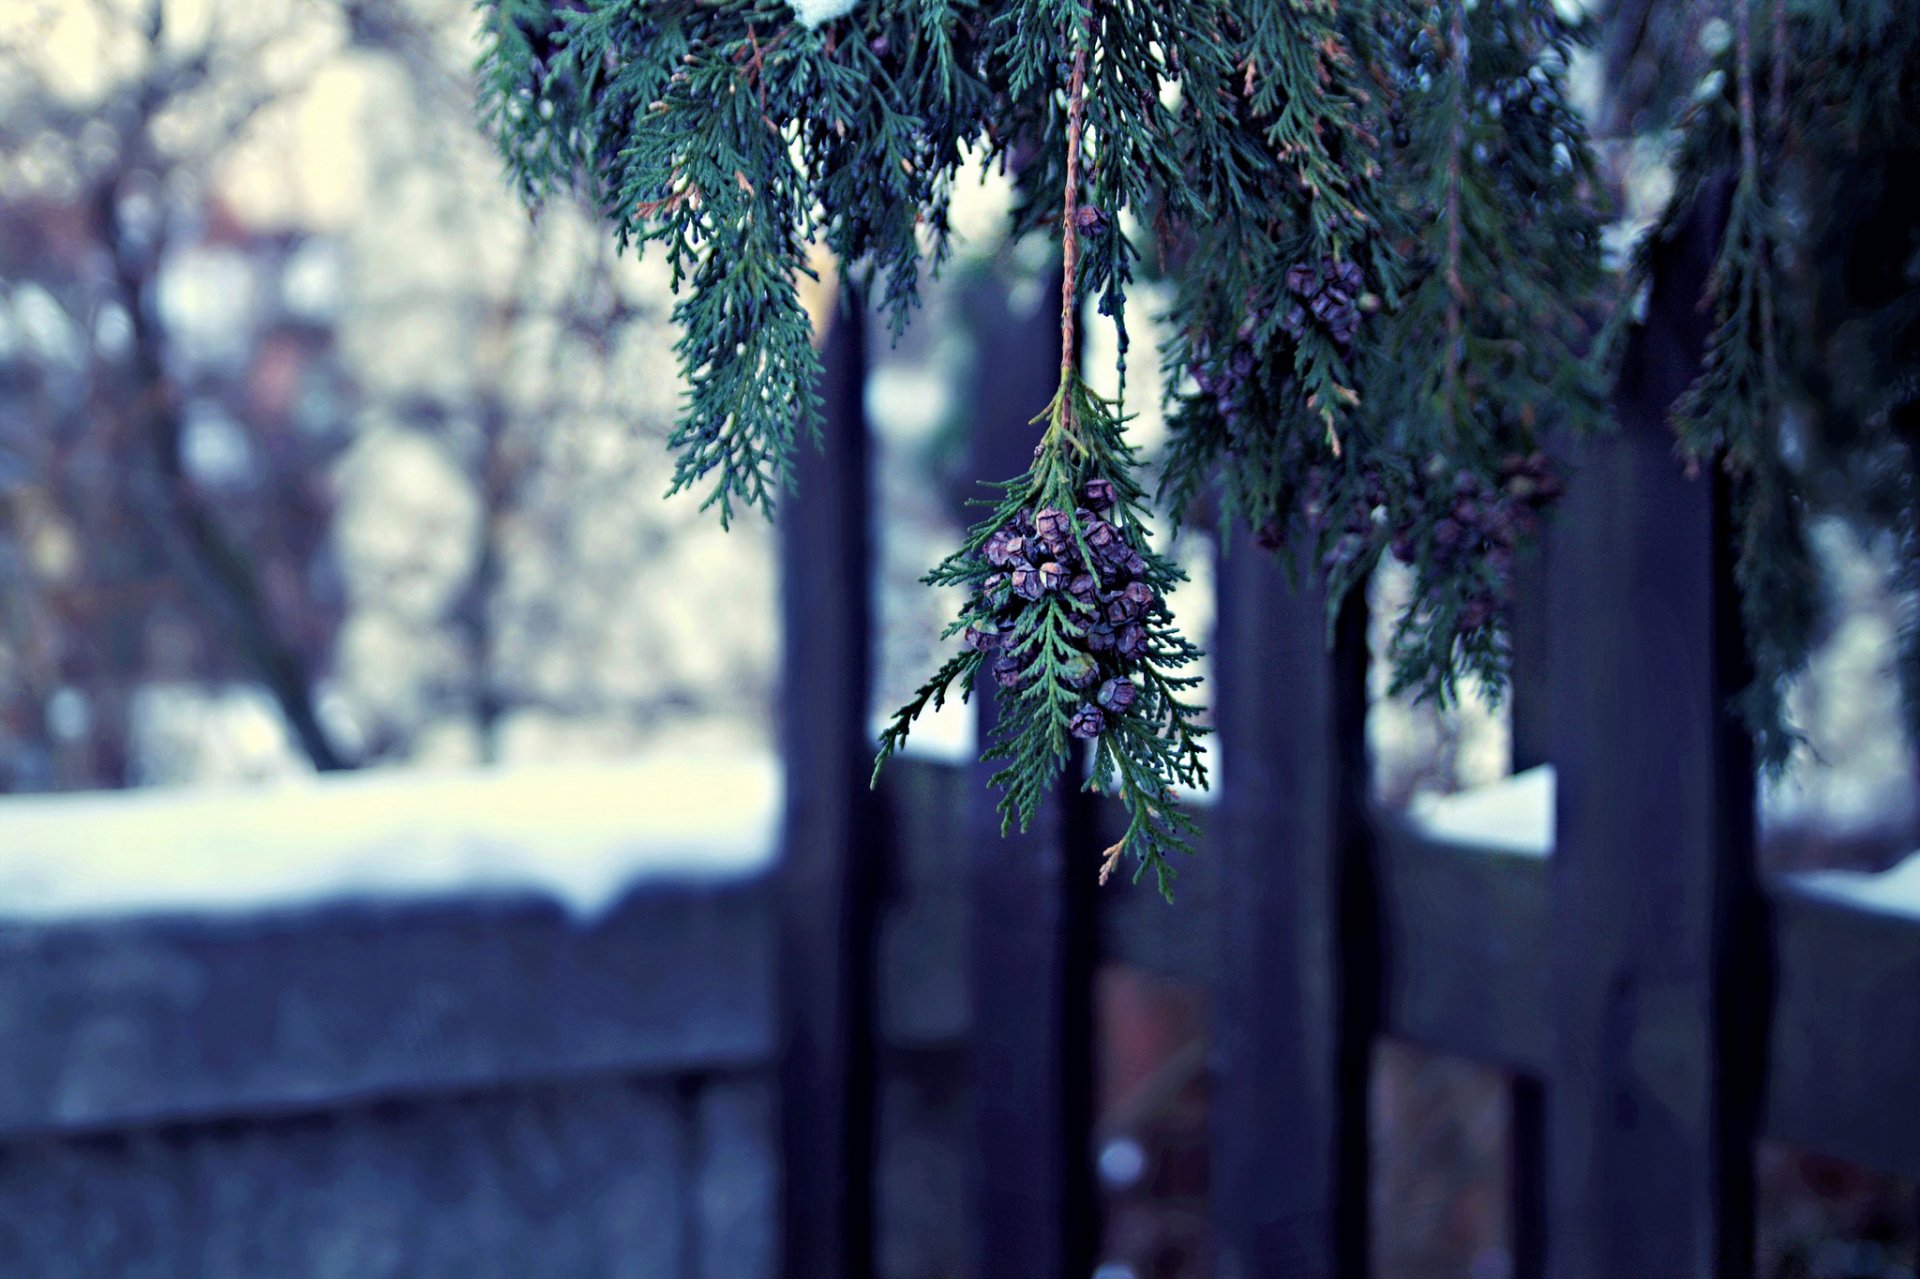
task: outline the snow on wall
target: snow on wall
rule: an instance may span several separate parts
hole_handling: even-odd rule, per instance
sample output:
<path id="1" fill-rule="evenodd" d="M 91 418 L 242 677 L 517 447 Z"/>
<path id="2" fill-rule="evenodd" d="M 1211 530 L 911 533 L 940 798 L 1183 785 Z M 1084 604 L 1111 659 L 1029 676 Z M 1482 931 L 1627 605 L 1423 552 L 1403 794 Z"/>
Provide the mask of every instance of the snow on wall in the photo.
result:
<path id="1" fill-rule="evenodd" d="M 1411 815 L 1418 826 L 1430 837 L 1509 852 L 1543 856 L 1552 852 L 1555 796 L 1555 774 L 1551 764 L 1531 769 L 1482 787 L 1416 803 Z M 1786 877 L 1796 888 L 1871 910 L 1920 918 L 1920 851 L 1882 873 L 1832 870 L 1797 873 Z"/>
<path id="2" fill-rule="evenodd" d="M 1834 870 L 1803 873 L 1792 877 L 1797 886 L 1819 896 L 1843 901 L 1864 909 L 1920 919 L 1920 851 L 1910 855 L 1902 862 L 1880 873 Z"/>
<path id="3" fill-rule="evenodd" d="M 781 788 L 778 764 L 769 756 L 738 755 L 721 758 L 657 758 L 616 765 L 546 766 L 455 773 L 379 772 L 247 787 L 186 788 L 75 795 L 23 796 L 0 800 L 0 918 L 36 920 L 135 913 L 236 913 L 346 899 L 442 896 L 476 891 L 531 892 L 551 897 L 584 918 L 602 912 L 630 885 L 649 878 L 745 876 L 771 865 L 778 840 Z"/>
<path id="4" fill-rule="evenodd" d="M 1417 800 L 1410 815 L 1425 833 L 1436 838 L 1509 852 L 1545 856 L 1552 850 L 1555 803 L 1555 771 L 1551 765 L 1542 765 L 1505 778 L 1493 783 L 1445 796 Z"/>

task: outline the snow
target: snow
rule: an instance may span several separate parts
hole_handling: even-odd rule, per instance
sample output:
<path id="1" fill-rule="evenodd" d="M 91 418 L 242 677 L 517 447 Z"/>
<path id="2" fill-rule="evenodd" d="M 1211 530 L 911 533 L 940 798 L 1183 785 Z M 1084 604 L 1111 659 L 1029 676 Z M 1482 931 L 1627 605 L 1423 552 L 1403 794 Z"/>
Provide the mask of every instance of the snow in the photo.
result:
<path id="1" fill-rule="evenodd" d="M 1796 885 L 1819 896 L 1842 901 L 1870 910 L 1920 919 L 1920 852 L 1915 852 L 1900 863 L 1881 873 L 1832 870 L 1802 873 L 1791 878 Z"/>
<path id="2" fill-rule="evenodd" d="M 334 900 L 443 897 L 474 892 L 530 892 L 557 900 L 583 919 L 602 913 L 636 882 L 663 879 L 747 877 L 771 865 L 777 844 L 781 791 L 779 767 L 770 756 L 646 759 L 618 765 L 544 766 L 455 773 L 384 772 L 247 787 L 191 788 L 9 798 L 0 802 L 0 919 L 32 920 L 148 913 L 239 914 Z"/>
<path id="3" fill-rule="evenodd" d="M 971 701 L 961 702 L 957 685 L 946 703 L 938 711 L 929 707 L 914 723 L 906 742 L 899 752 L 899 757 L 953 764 L 967 763 L 975 758 L 977 751 L 977 709 Z M 870 723 L 870 737 L 876 741 L 893 722 L 893 712 L 889 710 L 876 713 Z"/>
<path id="4" fill-rule="evenodd" d="M 1428 797 L 1415 802 L 1410 816 L 1431 837 L 1506 852 L 1545 856 L 1552 852 L 1555 803 L 1555 774 L 1552 765 L 1543 765 L 1515 774 L 1493 783 L 1443 797 Z"/>
<path id="5" fill-rule="evenodd" d="M 808 28 L 816 28 L 824 23 L 848 14 L 857 7 L 859 0 L 792 0 L 792 6 L 801 23 Z"/>
<path id="6" fill-rule="evenodd" d="M 1416 802 L 1410 816 L 1430 836 L 1452 842 L 1513 853 L 1543 856 L 1551 854 L 1556 779 L 1552 765 L 1527 770 L 1495 783 L 1443 797 L 1430 797 Z M 1881 874 L 1836 870 L 1799 873 L 1790 877 L 1795 886 L 1816 895 L 1880 912 L 1920 919 L 1920 852 Z"/>

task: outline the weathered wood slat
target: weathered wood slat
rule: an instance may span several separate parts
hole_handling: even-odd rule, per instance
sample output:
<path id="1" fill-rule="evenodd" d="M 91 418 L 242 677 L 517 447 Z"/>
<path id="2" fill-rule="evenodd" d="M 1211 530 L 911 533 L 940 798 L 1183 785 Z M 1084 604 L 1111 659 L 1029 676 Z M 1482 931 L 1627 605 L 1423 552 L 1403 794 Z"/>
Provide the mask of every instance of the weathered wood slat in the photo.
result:
<path id="1" fill-rule="evenodd" d="M 1382 819 L 1376 853 L 1385 972 L 1382 997 L 1387 1031 L 1439 1049 L 1536 1075 L 1545 1070 L 1549 1046 L 1551 992 L 1548 969 L 1547 859 L 1519 853 L 1435 847 L 1403 820 Z"/>
<path id="2" fill-rule="evenodd" d="M 775 1215 L 751 1179 L 772 1171 L 757 1133 L 719 1134 L 705 1124 L 697 1142 L 688 1142 L 674 1086 L 604 1079 L 547 1087 L 446 1094 L 239 1124 L 188 1124 L 86 1140 L 40 1139 L 0 1145 L 0 1274 L 21 1279 L 259 1279 L 263 1276 L 392 1275 L 506 1279 L 521 1276 L 621 1276 L 633 1279 L 708 1279 L 715 1271 L 688 1265 L 709 1254 L 730 1265 L 725 1279 L 770 1279 L 764 1261 Z M 708 1159 L 750 1161 L 727 1192 L 732 1204 L 694 1204 Z M 728 1229 L 729 1248 L 715 1252 L 712 1229 Z M 738 1089 L 765 1094 L 764 1084 L 741 1082 Z"/>
<path id="3" fill-rule="evenodd" d="M 1791 881 L 1774 886 L 1768 912 L 1774 924 L 1774 975 L 1776 984 L 1764 1125 L 1767 1134 L 1920 1181 L 1920 911 L 1896 912 L 1836 898 Z"/>
<path id="4" fill-rule="evenodd" d="M 652 883 L 631 894 L 605 918 L 584 925 L 550 902 L 489 896 L 418 902 L 345 904 L 230 918 L 99 918 L 0 927 L 0 1138 L 142 1129 L 162 1124 L 308 1113 L 378 1100 L 612 1076 L 641 1077 L 764 1067 L 776 1049 L 772 893 L 759 875 L 720 882 Z"/>
<path id="5" fill-rule="evenodd" d="M 877 890 L 867 774 L 872 760 L 868 725 L 870 680 L 869 481 L 864 410 L 865 326 L 859 307 L 844 301 L 829 331 L 824 352 L 824 451 L 803 446 L 797 471 L 798 493 L 783 505 L 780 527 L 783 637 L 781 749 L 786 769 L 786 819 L 781 894 L 783 1228 L 785 1273 L 793 1279 L 830 1275 L 861 1279 L 871 1272 L 873 1134 L 875 1118 L 872 976 Z"/>
<path id="6" fill-rule="evenodd" d="M 1098 864 L 1098 846 L 1073 839 L 1072 803 L 1064 795 L 1025 833 L 1000 837 L 997 814 L 977 802 L 971 824 L 975 845 L 971 967 L 974 997 L 971 1047 L 976 1100 L 978 1271 L 983 1278 L 1035 1279 L 1092 1272 L 1096 1219 L 1092 1166 L 1092 1044 L 1091 973 L 1094 956 L 1089 893 Z M 984 786 L 985 769 L 976 769 L 976 784 Z"/>
<path id="7" fill-rule="evenodd" d="M 1367 778 L 1364 743 L 1366 647 L 1364 600 L 1353 597 L 1342 611 L 1330 655 L 1323 599 L 1314 591 L 1295 591 L 1275 557 L 1242 537 L 1222 560 L 1215 652 L 1223 788 L 1210 857 L 1216 858 L 1216 939 L 1210 1014 L 1213 1128 L 1213 1198 L 1218 1274 L 1228 1279 L 1360 1279 L 1367 1269 L 1367 1098 L 1369 1043 L 1374 1021 L 1364 818 Z"/>
<path id="8" fill-rule="evenodd" d="M 978 1273 L 989 1279 L 1044 1279 L 1092 1272 L 1096 1222 L 1091 1150 L 1093 898 L 1099 853 L 1071 777 L 1028 832 L 1003 837 L 986 779 L 996 766 L 982 763 L 972 768 L 971 821 L 973 1051 L 979 1165 L 974 1207 L 978 1229 Z M 1056 320 L 1045 306 L 1032 318 L 1010 313 L 1003 284 L 984 281 L 967 295 L 968 322 L 976 340 L 971 475 L 990 482 L 1016 477 L 1028 467 L 1037 435 L 1029 420 L 1054 394 L 1061 356 Z M 992 689 L 984 685 L 976 695 L 982 741 L 995 723 Z"/>
<path id="9" fill-rule="evenodd" d="M 1739 674 L 1729 661 L 1730 583 L 1717 552 L 1719 477 L 1687 478 L 1673 456 L 1669 409 L 1697 374 L 1708 318 L 1696 306 L 1725 220 L 1709 198 L 1683 233 L 1659 252 L 1646 320 L 1628 341 L 1614 402 L 1618 434 L 1594 442 L 1580 460 L 1567 506 L 1555 530 L 1555 559 L 1577 569 L 1553 577 L 1555 761 L 1558 770 L 1557 843 L 1550 876 L 1553 993 L 1548 1109 L 1549 1274 L 1558 1279 L 1739 1279 L 1751 1273 L 1753 1238 L 1752 1140 L 1764 1042 L 1753 1037 L 1747 1005 L 1759 969 L 1746 928 L 1757 902 L 1752 855 L 1752 764 L 1728 705 Z"/>
<path id="10" fill-rule="evenodd" d="M 1769 922 L 1775 996 L 1768 1031 L 1762 1133 L 1913 1179 L 1920 1174 L 1920 1032 L 1920 913 L 1883 909 L 1817 890 L 1795 875 L 1766 885 L 1761 918 Z M 1401 822 L 1384 826 L 1380 857 L 1383 933 L 1387 964 L 1387 1032 L 1541 1077 L 1549 1066 L 1557 1006 L 1549 973 L 1548 858 L 1435 843 Z M 1735 1074 L 1758 1077 L 1758 1052 L 1738 1063 Z"/>

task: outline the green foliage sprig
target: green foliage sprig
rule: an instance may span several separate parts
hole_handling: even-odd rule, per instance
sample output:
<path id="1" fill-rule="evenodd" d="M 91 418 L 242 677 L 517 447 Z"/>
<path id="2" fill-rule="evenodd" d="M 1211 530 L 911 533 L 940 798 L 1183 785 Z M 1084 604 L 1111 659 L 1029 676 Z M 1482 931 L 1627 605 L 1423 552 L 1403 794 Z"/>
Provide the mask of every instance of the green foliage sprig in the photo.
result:
<path id="1" fill-rule="evenodd" d="M 883 736 L 875 771 L 906 742 L 915 718 L 985 672 L 1000 688 L 999 717 L 985 757 L 1005 762 L 993 776 L 1005 827 L 1025 827 L 1071 761 L 1077 740 L 1093 743 L 1089 787 L 1116 793 L 1128 811 L 1128 829 L 1107 854 L 1107 872 L 1124 856 L 1136 859 L 1136 876 L 1151 871 L 1162 893 L 1169 893 L 1176 870 L 1171 855 L 1186 850 L 1194 823 L 1175 801 L 1175 785 L 1204 789 L 1208 777 L 1200 740 L 1208 733 L 1188 695 L 1198 680 L 1189 670 L 1200 654 L 1178 631 L 1165 604 L 1166 593 L 1185 576 L 1175 564 L 1149 549 L 1144 493 L 1132 478 L 1135 456 L 1112 405 L 1092 393 L 1074 373 L 1035 422 L 1045 427 L 1027 473 L 1004 485 L 962 546 L 925 577 L 928 584 L 964 588 L 968 600 L 943 637 L 964 636 L 966 645 L 900 710 Z"/>
<path id="2" fill-rule="evenodd" d="M 1438 34 L 1468 20 L 1465 7 L 1384 0 L 1014 0 L 992 8 L 954 0 L 871 0 L 813 29 L 774 0 L 491 0 L 483 73 L 490 121 L 517 182 L 534 200 L 580 184 L 603 206 L 624 243 L 660 246 L 674 274 L 687 390 L 673 488 L 702 487 L 724 522 L 746 505 L 770 510 L 815 419 L 816 358 L 798 285 L 818 244 L 859 269 L 902 324 L 924 271 L 946 255 L 950 186 L 970 153 L 1014 173 L 1016 230 L 1059 226 L 1065 265 L 1062 378 L 1034 464 L 930 581 L 970 592 L 956 631 L 974 642 L 922 687 L 881 742 L 883 758 L 903 741 L 913 718 L 991 668 L 1007 696 L 992 754 L 1009 822 L 1025 822 L 1082 739 L 1093 741 L 1091 782 L 1118 792 L 1133 818 L 1120 846 L 1164 884 L 1187 827 L 1171 788 L 1204 783 L 1197 709 L 1185 700 L 1195 651 L 1172 626 L 1163 601 L 1178 572 L 1146 547 L 1144 485 L 1118 409 L 1087 392 L 1073 363 L 1075 313 L 1089 299 L 1117 326 L 1125 374 L 1128 293 L 1143 270 L 1175 283 L 1164 362 L 1173 410 L 1161 491 L 1178 514 L 1218 482 L 1227 510 L 1278 542 L 1314 538 L 1338 594 L 1358 584 L 1391 544 L 1418 562 L 1419 598 L 1397 645 L 1403 682 L 1448 696 L 1459 671 L 1498 679 L 1500 564 L 1554 486 L 1532 455 L 1539 431 L 1583 420 L 1570 316 L 1592 276 L 1593 228 L 1578 210 L 1585 144 L 1559 96 L 1568 31 L 1545 0 L 1503 0 L 1472 9 L 1473 38 L 1490 47 L 1469 76 L 1464 39 Z M 1010 571 L 988 548 L 1044 533 L 1062 544 Z M 1132 560 L 1104 562 L 1094 540 L 1117 540 Z M 1539 96 L 1525 110 L 1504 98 L 1522 84 Z"/>
<path id="3" fill-rule="evenodd" d="M 991 513 L 925 581 L 968 590 L 968 603 L 945 635 L 964 634 L 969 652 L 951 661 L 897 715 L 881 740 L 875 773 L 902 744 L 930 698 L 938 706 L 954 679 L 975 677 L 990 653 L 1000 713 L 984 758 L 1006 761 L 989 781 L 1002 790 L 1003 829 L 1026 826 L 1071 760 L 1075 741 L 1092 742 L 1093 764 L 1087 786 L 1116 792 L 1130 816 L 1127 831 L 1105 854 L 1102 882 L 1128 854 L 1137 860 L 1136 877 L 1152 870 L 1161 893 L 1170 896 L 1175 869 L 1169 854 L 1188 850 L 1193 821 L 1177 804 L 1173 785 L 1205 786 L 1198 707 L 1183 696 L 1199 681 L 1185 669 L 1201 655 L 1175 628 L 1164 597 L 1185 574 L 1149 548 L 1135 449 L 1125 441 L 1121 416 L 1082 382 L 1077 365 L 1080 232 L 1101 229 L 1101 219 L 1082 219 L 1079 195 L 1088 116 L 1091 40 L 1083 27 L 1063 33 L 1074 50 L 1068 82 L 1062 208 L 1061 378 L 1053 401 L 1033 422 L 1046 424 L 1026 475 L 1005 485 Z"/>
<path id="4" fill-rule="evenodd" d="M 1241 95 L 1239 122 L 1254 154 L 1273 148 L 1298 179 L 1261 188 L 1267 203 L 1258 220 L 1197 227 L 1178 271 L 1189 329 L 1169 347 L 1169 379 L 1194 384 L 1176 408 L 1165 489 L 1178 510 L 1220 482 L 1229 505 L 1275 546 L 1312 546 L 1336 598 L 1363 585 L 1389 550 L 1413 569 L 1414 593 L 1391 641 L 1396 687 L 1451 701 L 1464 674 L 1497 694 L 1509 661 L 1504 620 L 1516 554 L 1562 486 L 1542 451 L 1555 434 L 1592 430 L 1603 418 L 1598 381 L 1583 351 L 1602 278 L 1592 156 L 1565 83 L 1577 31 L 1548 0 L 1440 4 L 1270 6 L 1246 33 L 1255 91 Z"/>
<path id="5" fill-rule="evenodd" d="M 946 256 L 948 190 L 968 147 L 978 140 L 989 103 L 976 43 L 982 26 L 968 5 L 866 6 L 859 16 L 810 32 L 772 0 L 662 0 L 553 6 L 529 0 L 488 4 L 490 38 L 480 63 L 485 112 L 517 184 L 535 201 L 582 183 L 607 214 L 624 246 L 660 245 L 681 298 L 673 315 L 683 332 L 677 349 L 689 383 L 684 412 L 670 443 L 678 455 L 671 490 L 700 489 L 725 523 L 743 506 L 766 510 L 791 482 L 794 449 L 819 426 L 818 360 L 798 282 L 811 273 L 810 245 L 821 242 L 845 263 L 863 263 L 899 326 L 915 305 L 922 264 Z"/>
<path id="6" fill-rule="evenodd" d="M 673 487 L 700 489 L 725 521 L 747 506 L 771 510 L 816 420 L 814 350 L 799 286 L 819 248 L 833 252 L 902 324 L 947 252 L 951 185 L 976 160 L 1014 175 L 1016 233 L 1063 234 L 1068 312 L 1088 300 L 1119 329 L 1124 373 L 1129 292 L 1147 274 L 1171 284 L 1162 351 L 1171 426 L 1158 495 L 1178 518 L 1220 509 L 1275 546 L 1311 548 L 1337 602 L 1391 553 L 1412 569 L 1414 596 L 1392 639 L 1396 684 L 1447 702 L 1467 677 L 1497 690 L 1508 660 L 1503 616 L 1515 557 L 1560 490 L 1554 442 L 1601 420 L 1600 384 L 1586 352 L 1603 293 L 1599 227 L 1607 211 L 1567 72 L 1584 28 L 1547 0 L 867 0 L 811 26 L 778 0 L 485 0 L 484 115 L 528 198 L 584 188 L 628 244 L 658 246 L 674 269 L 687 393 Z M 1679 124 L 1685 142 L 1664 234 L 1717 174 L 1735 175 L 1733 214 L 1707 300 L 1715 320 L 1705 376 L 1676 417 L 1682 451 L 1733 472 L 1740 530 L 1739 579 L 1757 678 L 1743 703 L 1770 760 L 1791 748 L 1784 696 L 1820 625 L 1807 521 L 1830 508 L 1912 541 L 1920 447 L 1920 246 L 1891 174 L 1915 161 L 1920 23 L 1896 0 L 1738 0 L 1719 87 L 1683 116 L 1654 98 L 1690 73 L 1639 80 L 1623 115 Z M 1081 503 L 1059 488 L 1101 481 L 1137 495 L 1140 461 L 1118 440 L 1119 409 L 1089 397 L 1068 368 L 1045 438 L 1116 441 L 1108 452 L 1040 459 L 935 579 L 969 587 L 971 614 L 997 610 L 979 554 L 1007 525 L 1055 511 L 1082 537 Z M 1050 596 L 1020 637 L 1043 664 L 997 745 L 1014 819 L 1068 755 L 1055 696 L 1079 610 Z M 1167 783 L 1199 777 L 1189 713 L 1144 709 L 1117 718 L 1156 728 L 1100 735 L 1096 767 L 1152 825 Z M 922 689 L 899 726 L 988 668 L 984 651 L 969 648 Z M 1161 866 L 1170 835 L 1134 836 L 1144 865 Z M 1162 596 L 1162 564 L 1142 551 L 1143 589 Z M 1188 651 L 1167 632 L 1164 669 Z M 1920 623 L 1905 660 L 1920 672 Z"/>
<path id="7" fill-rule="evenodd" d="M 1715 183 L 1732 185 L 1726 225 L 1705 301 L 1713 317 L 1703 375 L 1675 409 L 1681 450 L 1697 464 L 1722 466 L 1729 476 L 1737 531 L 1735 573 L 1753 678 L 1738 700 L 1764 765 L 1784 767 L 1800 740 L 1787 697 L 1822 634 L 1826 600 L 1808 525 L 1826 512 L 1894 545 L 1890 591 L 1913 612 L 1912 528 L 1920 526 L 1920 487 L 1915 484 L 1915 442 L 1920 439 L 1920 235 L 1896 174 L 1920 158 L 1920 88 L 1910 71 L 1920 57 L 1920 29 L 1880 0 L 1790 6 L 1783 0 L 1736 0 L 1732 40 L 1716 68 L 1717 90 L 1698 99 L 1685 119 L 1677 194 L 1648 243 L 1673 235 Z M 1920 738 L 1920 628 L 1908 628 L 1901 641 L 1912 738 Z"/>
<path id="8" fill-rule="evenodd" d="M 1403 199 L 1411 226 L 1423 228 L 1409 257 L 1414 280 L 1404 304 L 1388 317 L 1382 346 L 1391 355 L 1373 370 L 1369 388 L 1381 405 L 1387 436 L 1384 517 L 1393 527 L 1389 549 L 1413 568 L 1415 606 L 1398 621 L 1391 645 L 1397 689 L 1414 688 L 1449 702 L 1463 673 L 1498 694 L 1509 662 L 1502 616 L 1512 598 L 1514 557 L 1563 483 L 1543 453 L 1550 441 L 1599 429 L 1605 419 L 1601 384 L 1585 354 L 1602 287 L 1601 202 L 1583 120 L 1568 98 L 1567 70 L 1579 32 L 1550 0 L 1474 5 L 1452 0 L 1398 30 L 1406 85 L 1399 108 L 1408 125 Z M 1420 461 L 1411 476 L 1399 468 L 1401 457 Z M 1347 576 L 1368 565 L 1342 561 Z"/>

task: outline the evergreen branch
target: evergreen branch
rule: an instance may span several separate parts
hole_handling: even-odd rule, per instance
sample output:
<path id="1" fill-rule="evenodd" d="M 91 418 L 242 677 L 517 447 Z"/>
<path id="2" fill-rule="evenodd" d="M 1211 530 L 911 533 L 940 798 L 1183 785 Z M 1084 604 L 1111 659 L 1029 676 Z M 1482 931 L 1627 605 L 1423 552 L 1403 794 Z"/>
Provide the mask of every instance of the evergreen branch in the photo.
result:
<path id="1" fill-rule="evenodd" d="M 1119 791 L 1130 815 L 1124 849 L 1160 876 L 1185 827 L 1166 794 L 1200 777 L 1197 711 L 1180 700 L 1184 647 L 1154 604 L 1116 629 L 1106 616 L 1120 587 L 1161 599 L 1174 568 L 1147 548 L 1135 458 L 1114 405 L 1093 401 L 1075 374 L 1080 304 L 1092 298 L 1116 327 L 1124 386 L 1128 295 L 1140 270 L 1171 282 L 1162 359 L 1171 432 L 1159 483 L 1176 518 L 1210 503 L 1272 545 L 1312 545 L 1335 604 L 1391 553 L 1413 573 L 1413 601 L 1391 639 L 1395 686 L 1451 703 L 1466 679 L 1497 692 L 1509 655 L 1503 624 L 1514 555 L 1551 508 L 1561 483 L 1543 442 L 1605 420 L 1587 323 L 1600 290 L 1600 185 L 1566 81 L 1572 46 L 1584 33 L 1553 0 L 1006 0 L 870 0 L 809 30 L 779 0 L 482 0 L 481 111 L 514 184 L 531 203 L 578 189 L 605 212 L 622 244 L 660 251 L 673 274 L 685 394 L 672 487 L 698 490 L 726 523 L 745 505 L 770 510 L 817 423 L 817 358 L 799 282 L 822 245 L 887 308 L 896 335 L 947 253 L 954 177 L 973 156 L 1015 172 L 1014 233 L 1061 234 L 1063 373 L 1029 471 L 1000 488 L 963 546 L 928 575 L 968 596 L 954 627 L 970 647 L 882 739 L 888 754 L 917 713 L 984 671 L 1006 681 L 999 754 L 1008 820 L 1022 821 L 1088 739 L 1096 782 Z M 1785 691 L 1813 643 L 1820 596 L 1804 525 L 1816 509 L 1839 510 L 1876 529 L 1912 527 L 1916 496 L 1874 476 L 1915 430 L 1884 393 L 1914 375 L 1920 271 L 1891 175 L 1920 160 L 1915 98 L 1920 26 L 1889 0 L 1810 5 L 1738 0 L 1720 77 L 1683 121 L 1675 197 L 1655 237 L 1670 233 L 1714 174 L 1739 173 L 1733 213 L 1707 292 L 1712 324 L 1702 376 L 1675 414 L 1683 453 L 1730 470 L 1740 545 L 1736 568 L 1756 678 L 1742 702 L 1768 759 L 1785 757 Z M 1125 552 L 1121 570 L 1090 572 L 1092 595 L 1049 581 L 1031 598 L 992 560 L 1012 537 L 1037 539 L 1047 511 L 1049 564 L 1095 568 L 1111 544 Z M 1119 713 L 1089 697 L 1082 660 L 1133 690 Z M 1146 648 L 1123 662 L 1101 647 L 1130 625 Z M 1604 352 L 1632 320 L 1623 307 L 1597 345 Z M 1813 491 L 1821 467 L 1848 478 Z"/>
<path id="2" fill-rule="evenodd" d="M 984 660 L 981 652 L 969 649 L 950 658 L 916 690 L 912 698 L 895 713 L 887 729 L 882 733 L 869 785 L 876 786 L 885 763 L 906 744 L 913 724 L 921 714 L 942 709 L 953 685 L 959 683 L 963 702 L 969 697 L 972 681 Z"/>
<path id="3" fill-rule="evenodd" d="M 1446 157 L 1444 207 L 1445 238 L 1441 272 L 1445 292 L 1444 411 L 1449 430 L 1459 426 L 1461 410 L 1459 386 L 1464 350 L 1463 317 L 1465 290 L 1461 275 L 1461 211 L 1469 94 L 1469 71 L 1465 0 L 1452 0 L 1447 49 L 1449 68 L 1446 79 L 1452 96 L 1448 105 L 1449 135 Z"/>
<path id="4" fill-rule="evenodd" d="M 999 719 L 983 758 L 1002 763 L 988 781 L 998 790 L 1003 829 L 1026 828 L 1073 758 L 1076 741 L 1095 743 L 1089 785 L 1115 791 L 1132 817 L 1119 851 L 1154 869 L 1163 889 L 1171 888 L 1170 854 L 1187 848 L 1192 824 L 1171 800 L 1173 785 L 1205 786 L 1200 708 L 1178 696 L 1196 682 L 1181 672 L 1199 653 L 1172 625 L 1163 599 L 1182 574 L 1148 546 L 1135 451 L 1124 440 L 1122 420 L 1075 375 L 1059 389 L 1043 416 L 1042 439 L 1027 474 L 998 488 L 998 497 L 958 550 L 931 571 L 927 580 L 964 587 L 970 595 L 949 633 L 962 632 L 966 647 L 900 712 L 882 745 L 883 760 L 947 679 L 987 671 L 999 686 Z"/>
<path id="5" fill-rule="evenodd" d="M 1751 681 L 1735 702 L 1755 739 L 1757 757 L 1770 771 L 1784 768 L 1801 738 L 1787 709 L 1787 690 L 1811 656 L 1822 607 L 1817 567 L 1805 535 L 1803 504 L 1778 453 L 1779 409 L 1783 401 L 1774 274 L 1776 220 L 1762 173 L 1749 0 L 1735 4 L 1732 130 L 1738 174 L 1718 255 L 1708 280 L 1705 302 L 1714 314 L 1698 379 L 1676 403 L 1673 416 L 1683 451 L 1696 463 L 1723 464 L 1730 473 L 1735 523 L 1740 532 L 1734 571 L 1752 671 Z"/>

